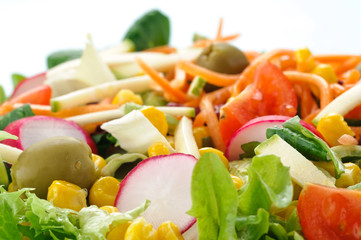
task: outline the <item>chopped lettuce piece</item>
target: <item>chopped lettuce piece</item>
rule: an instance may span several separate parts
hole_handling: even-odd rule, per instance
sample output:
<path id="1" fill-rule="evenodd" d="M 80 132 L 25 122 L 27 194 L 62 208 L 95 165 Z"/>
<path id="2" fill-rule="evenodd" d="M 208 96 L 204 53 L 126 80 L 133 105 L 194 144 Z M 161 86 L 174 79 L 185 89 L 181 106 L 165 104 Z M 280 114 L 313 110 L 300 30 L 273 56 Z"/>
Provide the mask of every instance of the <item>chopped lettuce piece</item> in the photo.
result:
<path id="1" fill-rule="evenodd" d="M 19 107 L 11 111 L 3 116 L 0 120 L 0 130 L 4 130 L 7 125 L 16 120 L 27 117 L 35 115 L 32 110 L 29 104 L 25 104 L 25 105 Z"/>

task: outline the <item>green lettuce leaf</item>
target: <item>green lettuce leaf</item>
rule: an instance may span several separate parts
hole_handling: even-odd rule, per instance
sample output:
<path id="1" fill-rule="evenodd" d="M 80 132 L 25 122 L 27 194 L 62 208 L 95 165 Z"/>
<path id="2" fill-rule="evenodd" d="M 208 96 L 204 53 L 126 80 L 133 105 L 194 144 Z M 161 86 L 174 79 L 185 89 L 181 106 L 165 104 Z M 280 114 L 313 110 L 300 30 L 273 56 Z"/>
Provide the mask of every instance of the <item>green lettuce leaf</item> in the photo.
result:
<path id="1" fill-rule="evenodd" d="M 187 213 L 197 218 L 197 223 L 199 238 L 201 240 L 205 239 L 209 240 L 214 239 L 236 239 L 235 224 L 237 209 L 237 192 L 229 173 L 217 155 L 213 153 L 204 153 L 198 161 L 193 171 L 191 188 L 192 202 L 192 209 Z"/>
<path id="2" fill-rule="evenodd" d="M 268 233 L 269 227 L 269 212 L 262 208 L 261 208 L 257 210 L 257 214 L 256 215 L 252 215 L 244 216 L 237 217 L 236 222 L 237 235 L 239 239 L 260 239 L 263 235 Z"/>
<path id="3" fill-rule="evenodd" d="M 32 110 L 29 104 L 25 104 L 25 105 L 19 107 L 4 115 L 0 120 L 0 130 L 4 130 L 7 125 L 16 120 L 26 117 L 33 116 L 35 115 Z"/>

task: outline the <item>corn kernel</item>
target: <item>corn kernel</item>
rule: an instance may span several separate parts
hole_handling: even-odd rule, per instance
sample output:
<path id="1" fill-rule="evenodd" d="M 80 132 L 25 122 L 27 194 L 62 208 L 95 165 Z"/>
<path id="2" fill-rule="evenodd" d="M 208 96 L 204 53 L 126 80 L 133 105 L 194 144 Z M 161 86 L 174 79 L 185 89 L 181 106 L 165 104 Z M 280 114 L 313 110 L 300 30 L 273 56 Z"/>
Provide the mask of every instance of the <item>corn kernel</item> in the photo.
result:
<path id="1" fill-rule="evenodd" d="M 141 110 L 141 111 L 144 115 L 159 131 L 163 136 L 167 135 L 168 129 L 168 125 L 166 117 L 164 113 L 154 107 L 148 107 L 146 108 Z"/>
<path id="2" fill-rule="evenodd" d="M 110 231 L 107 233 L 106 238 L 108 240 L 124 240 L 125 234 L 127 230 L 131 223 L 132 222 L 124 222 L 126 223 L 121 223 L 115 227 L 111 227 Z"/>
<path id="3" fill-rule="evenodd" d="M 165 143 L 161 142 L 154 142 L 148 149 L 148 156 L 151 157 L 161 155 L 168 155 L 170 153 Z"/>
<path id="4" fill-rule="evenodd" d="M 211 152 L 217 154 L 220 159 L 228 170 L 229 168 L 229 162 L 227 158 L 225 157 L 223 152 L 217 149 L 210 147 L 206 147 L 199 149 L 200 156 L 201 155 L 205 153 Z"/>
<path id="5" fill-rule="evenodd" d="M 153 227 L 151 223 L 147 223 L 143 217 L 139 217 L 133 221 L 127 229 L 125 233 L 124 240 L 156 240 L 157 238 L 157 232 Z"/>
<path id="6" fill-rule="evenodd" d="M 99 207 L 111 205 L 111 206 L 114 205 L 115 199 L 119 189 L 119 185 L 120 183 L 116 178 L 109 176 L 105 176 L 107 177 L 102 177 L 100 178 L 94 183 L 89 192 L 89 202 L 91 205 L 95 205 Z"/>
<path id="7" fill-rule="evenodd" d="M 98 209 L 100 209 L 108 213 L 108 214 L 116 212 L 120 212 L 119 211 L 115 206 L 103 206 Z"/>
<path id="8" fill-rule="evenodd" d="M 338 187 L 345 188 L 352 185 L 359 183 L 361 179 L 361 171 L 358 165 L 357 165 L 353 163 L 346 163 L 344 164 L 345 168 L 345 173 L 344 173 L 339 177 L 341 178 L 336 179 L 336 181 L 335 185 Z"/>
<path id="9" fill-rule="evenodd" d="M 96 154 L 92 154 L 92 160 L 96 167 L 96 174 L 99 178 L 101 175 L 101 171 L 106 164 L 106 161 L 100 156 Z"/>
<path id="10" fill-rule="evenodd" d="M 338 80 L 334 70 L 331 65 L 327 64 L 318 64 L 312 71 L 312 73 L 316 74 L 320 76 L 325 79 L 328 83 L 337 83 Z"/>
<path id="11" fill-rule="evenodd" d="M 231 173 L 231 177 L 235 186 L 237 190 L 241 188 L 244 184 L 243 180 L 239 177 L 232 174 Z"/>
<path id="12" fill-rule="evenodd" d="M 182 235 L 179 230 L 178 226 L 173 223 L 174 222 L 168 221 L 166 222 L 164 222 L 158 227 L 157 232 L 157 240 L 184 240 L 183 236 Z"/>
<path id="13" fill-rule="evenodd" d="M 353 136 L 355 136 L 355 134 L 344 120 L 343 116 L 338 114 L 329 114 L 320 119 L 320 120 L 317 125 L 317 129 L 322 135 L 326 141 L 327 142 L 332 146 L 340 145 L 338 141 L 338 140 L 342 135 L 347 134 Z"/>
<path id="14" fill-rule="evenodd" d="M 48 189 L 48 193 L 47 198 L 48 201 L 52 201 L 54 205 L 55 206 L 63 208 L 68 208 L 76 211 L 80 211 L 82 208 L 87 206 L 86 199 L 86 192 L 78 186 L 74 184 L 65 181 L 59 180 L 54 180 Z"/>
<path id="15" fill-rule="evenodd" d="M 116 105 L 120 105 L 119 106 L 129 102 L 133 102 L 137 104 L 142 105 L 143 103 L 141 96 L 135 93 L 128 89 L 121 89 L 114 98 L 112 102 L 112 104 Z"/>
<path id="16" fill-rule="evenodd" d="M 311 72 L 316 66 L 316 64 L 311 52 L 310 51 L 308 48 L 302 48 L 295 51 L 295 55 L 297 64 L 297 70 L 303 72 Z"/>
<path id="17" fill-rule="evenodd" d="M 198 148 L 202 148 L 203 146 L 203 141 L 202 143 L 203 138 L 210 136 L 208 132 L 208 131 L 207 127 L 201 126 L 203 127 L 197 127 L 193 128 L 193 133 L 196 143 L 198 147 Z"/>

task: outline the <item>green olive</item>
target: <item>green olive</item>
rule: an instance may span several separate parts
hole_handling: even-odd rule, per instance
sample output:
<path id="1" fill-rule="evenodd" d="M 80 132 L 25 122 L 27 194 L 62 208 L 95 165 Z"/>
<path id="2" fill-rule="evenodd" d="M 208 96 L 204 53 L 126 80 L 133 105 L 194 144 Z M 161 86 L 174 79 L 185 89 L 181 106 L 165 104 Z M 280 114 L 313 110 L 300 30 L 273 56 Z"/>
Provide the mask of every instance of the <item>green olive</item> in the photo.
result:
<path id="1" fill-rule="evenodd" d="M 59 136 L 46 139 L 35 143 L 24 150 L 20 155 L 17 161 L 11 168 L 11 175 L 13 179 L 14 190 L 25 188 L 35 188 L 34 192 L 38 197 L 46 199 L 48 190 L 48 188 L 54 180 L 64 180 L 77 185 L 82 188 L 86 188 L 89 190 L 96 178 L 96 171 L 95 166 L 92 160 L 92 155 L 90 147 L 84 142 L 76 138 L 64 136 Z"/>
<path id="2" fill-rule="evenodd" d="M 205 48 L 197 59 L 197 65 L 201 66 L 216 72 L 230 74 L 235 74 L 240 73 L 247 67 L 249 63 L 246 57 L 242 51 L 235 47 L 227 43 L 223 43 L 214 43 Z"/>

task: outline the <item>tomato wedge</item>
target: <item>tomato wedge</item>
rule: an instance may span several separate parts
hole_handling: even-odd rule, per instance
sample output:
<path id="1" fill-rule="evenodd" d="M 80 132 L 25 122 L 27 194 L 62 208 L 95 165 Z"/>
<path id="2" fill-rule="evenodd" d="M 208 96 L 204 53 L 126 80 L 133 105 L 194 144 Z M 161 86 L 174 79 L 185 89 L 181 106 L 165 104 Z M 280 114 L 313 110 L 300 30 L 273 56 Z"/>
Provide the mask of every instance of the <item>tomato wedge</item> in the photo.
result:
<path id="1" fill-rule="evenodd" d="M 22 93 L 21 94 L 10 99 L 9 102 L 10 104 L 21 103 L 39 104 L 42 105 L 49 105 L 52 92 L 51 87 L 45 84 L 42 84 L 27 91 Z"/>
<path id="2" fill-rule="evenodd" d="M 297 97 L 294 89 L 291 83 L 278 67 L 268 62 L 264 62 L 256 69 L 254 82 L 249 85 L 238 95 L 233 99 L 227 103 L 221 108 L 220 129 L 223 139 L 226 144 L 235 132 L 247 122 L 254 118 L 267 115 L 275 115 L 294 116 L 297 112 Z"/>
<path id="3" fill-rule="evenodd" d="M 308 240 L 318 239 L 327 240 L 350 239 L 361 239 L 361 220 L 360 216 L 361 208 L 361 191 L 328 187 L 312 184 L 307 184 L 304 188 L 299 197 L 297 208 L 303 233 Z"/>

